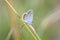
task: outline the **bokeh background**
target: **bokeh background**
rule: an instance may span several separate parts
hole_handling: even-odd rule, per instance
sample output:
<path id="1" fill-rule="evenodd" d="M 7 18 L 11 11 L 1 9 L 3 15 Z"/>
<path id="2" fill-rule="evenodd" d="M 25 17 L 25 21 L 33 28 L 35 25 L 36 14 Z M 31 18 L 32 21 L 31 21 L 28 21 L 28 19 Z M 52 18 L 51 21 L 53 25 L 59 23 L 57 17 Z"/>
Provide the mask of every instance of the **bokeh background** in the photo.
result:
<path id="1" fill-rule="evenodd" d="M 44 26 L 41 26 L 42 21 L 44 20 L 45 18 L 47 18 L 50 14 L 53 14 L 49 12 L 52 12 L 56 6 L 57 7 L 59 5 L 60 2 L 60 0 L 9 0 L 13 4 L 13 6 L 18 13 L 19 14 L 22 16 L 24 12 L 26 12 L 31 9 L 33 10 L 33 23 L 32 24 L 39 36 L 41 37 L 42 40 L 55 40 L 55 38 L 58 38 L 56 37 L 57 35 L 56 34 L 58 30 L 57 30 L 58 29 L 57 26 L 60 26 L 59 24 L 60 24 L 58 20 L 56 23 L 54 23 L 52 25 L 49 25 L 46 30 L 43 29 L 44 28 Z M 0 0 L 0 40 L 5 40 L 9 31 L 10 31 L 11 23 L 10 23 L 10 17 L 9 17 L 9 13 L 7 8 L 5 0 Z M 27 30 L 25 27 L 19 27 L 19 30 L 21 30 L 19 31 L 20 33 L 21 40 L 34 40 L 30 33 Z M 13 37 L 11 36 L 10 40 L 13 40 Z M 19 26 L 19 23 L 18 26 Z M 45 25 L 43 24 L 43 25 Z M 18 21 L 19 22 L 19 21 Z M 56 40 L 57 40 L 57 39 Z"/>

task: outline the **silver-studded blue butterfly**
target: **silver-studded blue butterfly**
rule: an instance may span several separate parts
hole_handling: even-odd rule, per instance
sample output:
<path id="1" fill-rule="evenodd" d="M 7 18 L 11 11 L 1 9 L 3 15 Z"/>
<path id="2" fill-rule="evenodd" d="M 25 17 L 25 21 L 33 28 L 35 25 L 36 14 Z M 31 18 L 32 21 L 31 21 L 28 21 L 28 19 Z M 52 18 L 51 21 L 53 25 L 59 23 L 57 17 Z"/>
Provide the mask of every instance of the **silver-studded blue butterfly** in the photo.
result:
<path id="1" fill-rule="evenodd" d="M 34 11 L 31 10 L 27 11 L 27 12 L 23 14 L 23 21 L 29 24 L 32 24 L 33 18 L 33 12 Z"/>

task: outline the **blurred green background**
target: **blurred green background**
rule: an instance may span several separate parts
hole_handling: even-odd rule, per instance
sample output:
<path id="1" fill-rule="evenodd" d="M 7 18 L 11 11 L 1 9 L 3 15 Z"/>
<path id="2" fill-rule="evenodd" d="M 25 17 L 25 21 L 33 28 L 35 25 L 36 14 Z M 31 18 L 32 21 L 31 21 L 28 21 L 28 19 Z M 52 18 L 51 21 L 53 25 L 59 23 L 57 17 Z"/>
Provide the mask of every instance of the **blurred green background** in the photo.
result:
<path id="1" fill-rule="evenodd" d="M 35 16 L 33 17 L 33 24 L 32 25 L 33 25 L 33 27 L 35 28 L 39 36 L 42 38 L 42 40 L 53 40 L 50 37 L 53 33 L 51 33 L 51 30 L 48 29 L 47 32 L 41 30 L 41 26 L 40 26 L 42 20 L 48 15 L 48 16 L 50 11 L 52 11 L 53 8 L 55 3 L 55 1 L 54 0 L 10 0 L 13 3 L 13 6 L 16 10 L 22 16 L 23 13 L 29 10 L 29 9 L 32 9 L 33 10 L 33 15 Z M 7 7 L 6 7 L 6 3 L 5 0 L 0 0 L 0 40 L 5 40 L 6 37 L 6 38 L 11 26 L 11 23 L 10 23 L 10 17 L 9 17 L 9 13 Z M 21 27 L 19 29 L 20 30 L 20 37 L 21 37 L 21 40 L 34 40 L 30 33 L 28 32 L 26 28 L 23 27 Z M 41 33 L 45 32 L 44 34 Z M 47 36 L 47 35 L 49 35 Z M 47 38 L 47 37 L 49 37 Z M 53 30 L 53 29 L 52 29 Z M 49 30 L 49 31 L 48 30 Z M 12 39 L 11 40 L 12 40 Z"/>

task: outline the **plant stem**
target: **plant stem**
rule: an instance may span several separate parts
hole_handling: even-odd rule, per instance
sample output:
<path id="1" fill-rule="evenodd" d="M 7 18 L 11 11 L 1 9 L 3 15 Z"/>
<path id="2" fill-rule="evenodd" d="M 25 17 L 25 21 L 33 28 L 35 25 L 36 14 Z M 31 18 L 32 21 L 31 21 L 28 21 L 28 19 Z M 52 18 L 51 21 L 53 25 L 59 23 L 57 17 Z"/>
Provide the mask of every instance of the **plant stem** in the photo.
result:
<path id="1" fill-rule="evenodd" d="M 16 15 L 13 13 L 16 13 L 16 11 L 11 10 L 12 6 L 10 6 L 9 2 L 6 0 L 5 0 L 6 2 L 9 6 L 8 7 L 10 14 L 11 22 L 13 31 L 14 39 L 15 40 L 19 40 L 20 38 L 17 26 L 16 21 Z"/>

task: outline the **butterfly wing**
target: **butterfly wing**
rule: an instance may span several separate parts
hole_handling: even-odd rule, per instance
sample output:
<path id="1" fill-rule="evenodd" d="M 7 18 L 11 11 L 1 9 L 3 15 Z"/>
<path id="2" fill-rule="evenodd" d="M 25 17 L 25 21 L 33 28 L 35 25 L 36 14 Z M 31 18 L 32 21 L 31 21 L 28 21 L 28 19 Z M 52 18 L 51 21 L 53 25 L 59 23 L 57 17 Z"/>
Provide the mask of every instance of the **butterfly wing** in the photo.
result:
<path id="1" fill-rule="evenodd" d="M 33 14 L 32 10 L 30 10 L 25 14 L 23 16 L 24 23 L 25 22 L 29 24 L 32 24 L 33 18 Z"/>

